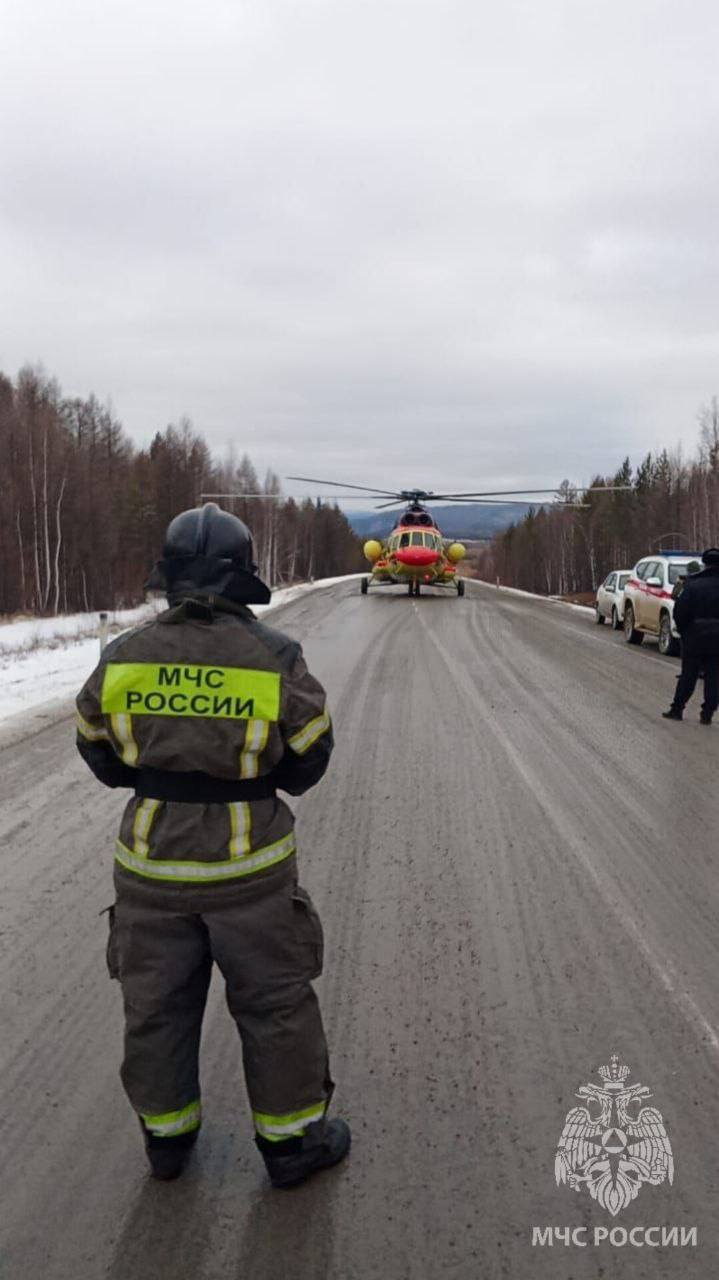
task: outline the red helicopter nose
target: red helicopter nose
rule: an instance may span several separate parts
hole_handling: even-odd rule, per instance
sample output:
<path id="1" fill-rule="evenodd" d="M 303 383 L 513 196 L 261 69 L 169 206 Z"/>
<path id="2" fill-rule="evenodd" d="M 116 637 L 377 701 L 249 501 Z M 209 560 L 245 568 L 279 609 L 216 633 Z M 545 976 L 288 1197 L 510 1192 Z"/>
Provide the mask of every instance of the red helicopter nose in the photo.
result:
<path id="1" fill-rule="evenodd" d="M 396 552 L 396 557 L 399 562 L 413 568 L 421 568 L 436 563 L 440 558 L 439 553 L 426 547 L 418 546 L 411 546 L 400 550 Z"/>

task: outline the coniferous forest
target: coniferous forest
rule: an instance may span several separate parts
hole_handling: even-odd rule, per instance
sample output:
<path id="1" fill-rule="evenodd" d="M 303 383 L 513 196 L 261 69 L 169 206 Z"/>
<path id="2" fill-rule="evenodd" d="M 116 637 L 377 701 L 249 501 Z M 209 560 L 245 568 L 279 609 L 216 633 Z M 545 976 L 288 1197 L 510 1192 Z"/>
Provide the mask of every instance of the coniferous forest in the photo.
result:
<path id="1" fill-rule="evenodd" d="M 612 569 L 631 568 L 639 558 L 653 550 L 670 549 L 700 550 L 719 543 L 719 402 L 715 398 L 699 412 L 699 442 L 694 458 L 685 461 L 679 451 L 647 454 L 635 469 L 627 458 L 613 475 L 595 478 L 588 490 L 574 491 L 566 480 L 560 487 L 560 505 L 532 510 L 523 519 L 496 536 L 479 555 L 478 574 L 482 578 L 542 594 L 569 594 L 593 591 Z M 628 491 L 611 493 L 594 491 L 606 485 L 628 486 Z M 584 507 L 569 506 L 574 500 Z"/>
<path id="2" fill-rule="evenodd" d="M 56 381 L 34 368 L 24 368 L 15 381 L 0 375 L 0 614 L 30 613 L 47 614 L 129 607 L 144 599 L 143 585 L 154 560 L 160 556 L 165 527 L 177 512 L 196 505 L 201 493 L 261 493 L 267 498 L 221 502 L 252 527 L 260 575 L 273 586 L 360 570 L 363 565 L 361 544 L 336 505 L 280 498 L 280 481 L 271 471 L 260 480 L 247 456 L 231 448 L 225 461 L 216 460 L 203 439 L 187 420 L 158 431 L 147 448 L 137 448 L 111 410 L 91 395 L 88 399 L 64 398 Z"/>

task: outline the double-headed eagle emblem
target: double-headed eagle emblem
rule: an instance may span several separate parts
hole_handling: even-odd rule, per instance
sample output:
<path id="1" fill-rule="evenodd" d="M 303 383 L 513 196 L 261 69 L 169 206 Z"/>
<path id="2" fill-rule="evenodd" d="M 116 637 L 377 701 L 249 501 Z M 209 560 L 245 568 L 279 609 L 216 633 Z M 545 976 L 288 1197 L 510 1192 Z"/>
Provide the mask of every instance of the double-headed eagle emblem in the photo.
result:
<path id="1" fill-rule="evenodd" d="M 592 1197 L 613 1215 L 617 1214 L 636 1198 L 643 1184 L 658 1185 L 666 1181 L 673 1183 L 674 1165 L 672 1147 L 659 1109 L 642 1105 L 652 1095 L 646 1086 L 625 1084 L 631 1070 L 620 1063 L 617 1055 L 612 1055 L 609 1065 L 601 1066 L 598 1071 L 604 1083 L 600 1086 L 589 1084 L 580 1087 L 576 1096 L 585 1099 L 588 1105 L 574 1107 L 568 1112 L 554 1162 L 557 1186 L 566 1182 L 577 1192 L 586 1187 Z"/>

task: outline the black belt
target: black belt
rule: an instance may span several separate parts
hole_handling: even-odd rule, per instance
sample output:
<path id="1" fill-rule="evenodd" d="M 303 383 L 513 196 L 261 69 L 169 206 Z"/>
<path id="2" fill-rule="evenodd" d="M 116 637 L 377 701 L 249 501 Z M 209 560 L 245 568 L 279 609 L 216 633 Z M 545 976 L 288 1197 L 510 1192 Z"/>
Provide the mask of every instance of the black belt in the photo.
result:
<path id="1" fill-rule="evenodd" d="M 135 781 L 135 793 L 136 797 L 188 803 L 219 803 L 237 801 L 248 801 L 273 798 L 277 791 L 269 777 L 242 780 L 220 779 L 199 771 L 174 771 L 150 768 L 139 768 Z"/>

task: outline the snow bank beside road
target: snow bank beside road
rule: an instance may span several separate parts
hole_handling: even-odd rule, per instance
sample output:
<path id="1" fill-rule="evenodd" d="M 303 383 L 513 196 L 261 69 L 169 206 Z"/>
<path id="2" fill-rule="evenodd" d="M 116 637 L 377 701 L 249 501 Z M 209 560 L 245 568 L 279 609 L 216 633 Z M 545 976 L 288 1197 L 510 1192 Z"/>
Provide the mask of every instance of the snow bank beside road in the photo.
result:
<path id="1" fill-rule="evenodd" d="M 0 625 L 0 722 L 49 702 L 74 696 L 96 664 L 99 656 L 99 613 L 91 613 L 39 619 L 25 619 Z M 253 607 L 253 612 L 262 617 L 308 592 L 329 587 L 362 575 L 348 575 L 280 589 L 273 593 L 271 605 Z M 159 598 L 135 609 L 109 613 L 111 637 L 150 618 L 166 606 L 164 599 Z"/>
<path id="2" fill-rule="evenodd" d="M 468 581 L 474 581 L 505 594 L 510 594 L 547 603 L 554 604 L 594 617 L 595 610 L 590 606 L 579 605 L 563 600 L 557 596 L 550 596 L 533 593 L 520 589 L 502 585 L 498 587 L 496 583 L 475 578 Z"/>
<path id="3" fill-rule="evenodd" d="M 4 658 L 24 654 L 37 649 L 56 649 L 98 636 L 100 613 L 93 612 L 47 618 L 25 618 L 0 625 L 0 667 Z M 148 619 L 163 607 L 163 602 L 149 602 L 134 609 L 109 612 L 108 617 L 112 635 Z"/>

